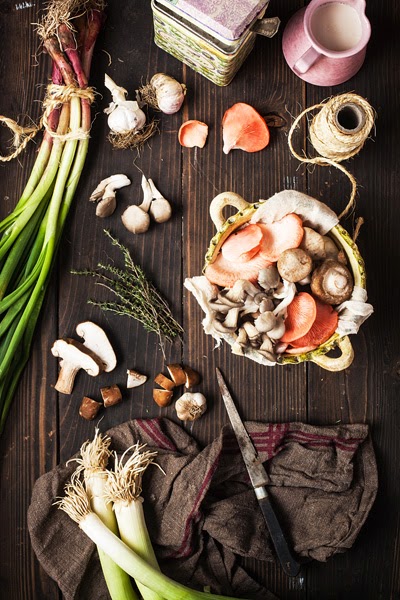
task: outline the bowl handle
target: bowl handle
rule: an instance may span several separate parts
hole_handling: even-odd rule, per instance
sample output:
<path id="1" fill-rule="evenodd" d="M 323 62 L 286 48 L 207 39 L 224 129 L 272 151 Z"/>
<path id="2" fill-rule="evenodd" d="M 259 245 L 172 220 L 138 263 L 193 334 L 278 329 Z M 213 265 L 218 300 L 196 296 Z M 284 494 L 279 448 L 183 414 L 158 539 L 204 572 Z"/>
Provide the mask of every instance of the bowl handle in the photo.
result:
<path id="1" fill-rule="evenodd" d="M 352 345 L 348 336 L 339 339 L 338 344 L 337 344 L 341 351 L 341 356 L 336 358 L 330 357 L 326 355 L 322 355 L 313 357 L 310 360 L 326 370 L 331 371 L 340 371 L 345 369 L 350 366 L 353 360 L 354 356 L 354 351 Z"/>
<path id="2" fill-rule="evenodd" d="M 223 214 L 224 207 L 231 206 L 236 207 L 239 211 L 247 208 L 250 204 L 239 195 L 233 192 L 224 192 L 217 195 L 211 202 L 209 211 L 212 220 L 218 232 L 221 229 L 226 220 Z"/>

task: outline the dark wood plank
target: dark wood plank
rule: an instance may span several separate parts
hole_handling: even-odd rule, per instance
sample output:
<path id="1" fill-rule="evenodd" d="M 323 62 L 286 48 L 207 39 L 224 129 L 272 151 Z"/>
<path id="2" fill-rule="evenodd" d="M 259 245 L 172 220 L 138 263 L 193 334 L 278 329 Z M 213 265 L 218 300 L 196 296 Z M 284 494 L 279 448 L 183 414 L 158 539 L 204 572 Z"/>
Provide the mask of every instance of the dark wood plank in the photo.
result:
<path id="1" fill-rule="evenodd" d="M 11 600 L 25 598 L 59 598 L 58 586 L 41 570 L 31 548 L 27 528 L 26 515 L 34 482 L 40 475 L 54 467 L 58 461 L 58 413 L 48 394 L 48 390 L 56 375 L 57 369 L 49 353 L 49 345 L 57 329 L 57 297 L 54 276 L 49 292 L 33 347 L 32 357 L 26 369 L 10 411 L 8 422 L 0 441 L 0 498 L 1 514 L 0 537 L 0 569 L 1 595 Z M 37 21 L 37 7 L 32 3 L 21 3 L 27 6 L 19 7 L 19 3 L 3 2 L 0 7 L 0 36 L 2 41 L 0 53 L 0 76 L 2 84 L 2 94 L 0 100 L 0 113 L 28 124 L 27 115 L 36 121 L 40 113 L 40 102 L 44 90 L 36 85 L 47 83 L 49 63 L 45 56 L 38 61 L 33 55 L 38 46 L 38 40 L 31 23 Z M 29 148 L 19 159 L 1 166 L 1 218 L 5 216 L 12 210 L 22 191 L 36 157 L 35 146 L 32 142 Z M 2 154 L 6 154 L 10 137 L 9 131 L 2 127 L 1 138 Z"/>
<path id="2" fill-rule="evenodd" d="M 307 105 L 312 105 L 333 94 L 353 91 L 368 99 L 377 112 L 376 133 L 372 141 L 368 140 L 360 154 L 344 164 L 360 183 L 355 216 L 362 216 L 366 219 L 357 242 L 366 262 L 369 296 L 376 312 L 364 326 L 358 335 L 351 338 L 355 351 L 355 360 L 349 369 L 341 373 L 324 373 L 312 364 L 309 369 L 309 419 L 311 423 L 366 422 L 370 424 L 377 455 L 380 478 L 380 488 L 376 503 L 366 524 L 353 548 L 343 556 L 338 556 L 324 565 L 312 564 L 308 570 L 309 598 L 355 598 L 372 599 L 397 597 L 398 589 L 397 555 L 398 535 L 396 502 L 392 501 L 399 496 L 398 478 L 394 476 L 394 462 L 398 449 L 398 374 L 395 367 L 399 354 L 399 314 L 397 309 L 399 298 L 399 246 L 396 226 L 399 216 L 395 179 L 399 128 L 398 120 L 392 120 L 391 115 L 397 111 L 399 78 L 397 64 L 400 47 L 394 20 L 394 4 L 388 1 L 379 3 L 368 3 L 367 12 L 372 24 L 373 33 L 363 68 L 352 80 L 333 88 L 320 88 L 307 86 Z M 315 196 L 322 192 L 329 205 L 338 211 L 343 209 L 349 194 L 349 184 L 343 175 L 324 168 L 308 176 L 309 190 Z M 354 218 L 348 218 L 344 225 L 351 233 Z M 384 289 L 390 289 L 390 300 Z M 375 571 L 379 576 L 372 576 L 370 571 Z"/>
<path id="3" fill-rule="evenodd" d="M 250 154 L 236 149 L 226 156 L 222 152 L 221 122 L 224 112 L 236 102 L 248 102 L 263 114 L 275 112 L 289 120 L 290 114 L 296 111 L 298 99 L 302 97 L 304 86 L 300 80 L 292 77 L 281 59 L 281 34 L 273 39 L 258 39 L 254 50 L 230 85 L 221 89 L 187 68 L 186 75 L 189 97 L 185 107 L 185 118 L 205 121 L 209 126 L 209 135 L 205 149 L 183 149 L 183 183 L 184 225 L 183 238 L 184 276 L 200 275 L 209 241 L 216 231 L 208 213 L 210 202 L 218 193 L 229 190 L 238 193 L 250 203 L 268 197 L 286 187 L 305 188 L 305 181 L 298 180 L 295 161 L 290 160 L 287 142 L 287 128 L 271 131 L 270 147 L 261 152 Z M 218 434 L 222 424 L 227 423 L 228 419 L 215 380 L 215 367 L 219 366 L 226 377 L 244 419 L 276 422 L 306 420 L 306 370 L 304 366 L 268 368 L 234 355 L 225 343 L 215 350 L 215 340 L 204 334 L 201 324 L 202 312 L 189 292 L 184 292 L 184 320 L 186 335 L 183 358 L 203 374 L 202 390 L 210 401 L 209 411 L 189 428 L 198 440 L 206 443 Z M 303 598 L 302 584 L 291 584 L 277 565 L 263 565 L 248 561 L 245 565 L 273 591 L 281 597 Z M 288 15 L 294 3 L 280 3 L 279 15 Z"/>
<path id="4" fill-rule="evenodd" d="M 101 229 L 106 226 L 130 248 L 133 255 L 166 296 L 185 329 L 183 348 L 179 343 L 167 347 L 167 361 L 182 361 L 200 370 L 204 379 L 199 388 L 209 399 L 209 410 L 188 429 L 202 444 L 212 440 L 227 420 L 214 379 L 214 366 L 222 367 L 243 418 L 275 422 L 301 420 L 313 423 L 366 422 L 371 424 L 380 474 L 380 490 L 376 504 L 352 550 L 323 564 L 310 563 L 301 577 L 289 581 L 277 566 L 249 560 L 245 566 L 254 576 L 283 599 L 389 599 L 399 595 L 398 549 L 399 535 L 397 508 L 400 492 L 394 465 L 399 451 L 397 401 L 400 367 L 398 342 L 399 264 L 396 142 L 398 135 L 397 103 L 399 46 L 394 2 L 387 0 L 367 7 L 374 31 L 363 70 L 348 83 L 331 89 L 306 86 L 288 69 L 281 52 L 281 32 L 274 40 L 261 39 L 231 85 L 220 89 L 154 46 L 150 3 L 109 1 L 108 20 L 95 52 L 92 83 L 104 96 L 97 98 L 90 153 L 69 220 L 30 362 L 17 393 L 0 446 L 0 569 L 1 595 L 12 600 L 59 599 L 58 587 L 42 572 L 32 552 L 26 526 L 26 514 L 34 481 L 39 475 L 70 457 L 93 432 L 93 425 L 80 419 L 77 413 L 82 394 L 99 398 L 99 387 L 117 382 L 124 389 L 124 403 L 105 412 L 102 427 L 106 428 L 136 417 L 165 416 L 177 420 L 173 406 L 162 410 L 152 401 L 153 377 L 166 368 L 156 335 L 146 333 L 136 321 L 103 313 L 86 303 L 87 298 L 103 295 L 93 282 L 70 275 L 71 268 L 92 267 L 99 261 L 120 260 L 117 250 L 109 245 Z M 333 94 L 350 89 L 370 99 L 378 114 L 376 143 L 368 141 L 362 153 L 347 164 L 361 184 L 357 212 L 367 219 L 358 242 L 367 264 L 369 293 L 376 313 L 353 340 L 357 358 L 345 373 L 328 373 L 313 365 L 268 369 L 232 355 L 226 345 L 214 350 L 214 342 L 203 333 L 199 306 L 182 286 L 184 277 L 201 274 L 205 250 L 214 232 L 208 213 L 210 201 L 219 191 L 234 190 L 251 202 L 289 187 L 308 192 L 341 211 L 350 187 L 341 174 L 325 169 L 309 173 L 289 155 L 286 136 L 288 128 L 273 132 L 270 147 L 252 156 L 236 150 L 227 156 L 222 153 L 221 121 L 224 111 L 236 101 L 246 101 L 264 114 L 273 110 L 289 120 L 303 108 Z M 133 152 L 113 150 L 106 140 L 104 108 L 110 100 L 102 82 L 104 70 L 133 93 L 142 80 L 162 70 L 187 83 L 188 93 L 183 112 L 172 116 L 160 115 L 160 134 L 154 137 L 138 158 Z M 3 93 L 0 99 L 0 113 L 14 117 L 25 114 L 38 117 L 43 89 L 35 86 L 47 82 L 49 63 L 42 55 L 37 62 L 31 56 L 38 43 L 30 23 L 38 20 L 38 9 L 44 4 L 2 2 L 0 6 L 0 71 Z M 94 379 L 80 373 L 72 396 L 57 395 L 52 388 L 57 376 L 57 365 L 49 350 L 57 336 L 74 335 L 77 322 L 90 318 L 104 327 L 116 349 L 120 364 L 113 373 Z M 129 203 L 139 203 L 141 169 L 173 203 L 174 216 L 168 224 L 154 226 L 144 236 L 132 236 L 121 226 L 120 215 Z M 87 197 L 100 179 L 115 172 L 127 173 L 133 184 L 120 192 L 116 214 L 104 221 L 97 219 Z M 31 147 L 19 161 L 2 166 L 1 218 L 12 210 L 36 155 Z M 181 149 L 176 140 L 181 121 L 191 118 L 203 120 L 211 126 L 207 146 L 201 150 Z M 132 366 L 150 376 L 146 385 L 134 391 L 125 391 L 125 370 Z M 278 12 L 284 26 L 289 16 L 304 3 L 284 1 L 270 8 L 268 13 Z M 7 137 L 2 129 L 0 142 Z"/>

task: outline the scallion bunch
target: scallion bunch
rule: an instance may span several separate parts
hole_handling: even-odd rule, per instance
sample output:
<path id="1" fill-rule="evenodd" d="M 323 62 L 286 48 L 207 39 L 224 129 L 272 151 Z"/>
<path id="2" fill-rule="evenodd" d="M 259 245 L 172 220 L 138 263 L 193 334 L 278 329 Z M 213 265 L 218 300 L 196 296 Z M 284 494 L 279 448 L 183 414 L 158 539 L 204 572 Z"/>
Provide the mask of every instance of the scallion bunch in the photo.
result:
<path id="1" fill-rule="evenodd" d="M 33 337 L 63 229 L 83 168 L 88 148 L 91 119 L 90 105 L 93 99 L 93 93 L 88 87 L 88 79 L 95 41 L 102 26 L 104 5 L 103 0 L 50 0 L 38 30 L 44 49 L 52 59 L 52 79 L 44 104 L 43 124 L 45 131 L 35 164 L 22 195 L 13 211 L 0 224 L 0 434 L 3 429 L 11 402 L 20 377 L 29 358 Z"/>

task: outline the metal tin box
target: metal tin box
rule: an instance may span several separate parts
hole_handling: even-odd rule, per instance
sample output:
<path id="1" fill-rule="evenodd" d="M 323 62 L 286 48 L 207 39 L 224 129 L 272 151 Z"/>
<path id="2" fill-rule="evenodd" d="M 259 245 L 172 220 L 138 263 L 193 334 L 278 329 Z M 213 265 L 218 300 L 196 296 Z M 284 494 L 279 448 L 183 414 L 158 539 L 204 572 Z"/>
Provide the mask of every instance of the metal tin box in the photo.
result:
<path id="1" fill-rule="evenodd" d="M 229 84 L 254 46 L 257 32 L 270 38 L 275 34 L 279 26 L 279 18 L 263 19 L 269 0 L 243 0 L 236 2 L 229 0 L 152 0 L 152 5 L 154 24 L 154 38 L 156 45 L 218 85 L 224 86 Z"/>

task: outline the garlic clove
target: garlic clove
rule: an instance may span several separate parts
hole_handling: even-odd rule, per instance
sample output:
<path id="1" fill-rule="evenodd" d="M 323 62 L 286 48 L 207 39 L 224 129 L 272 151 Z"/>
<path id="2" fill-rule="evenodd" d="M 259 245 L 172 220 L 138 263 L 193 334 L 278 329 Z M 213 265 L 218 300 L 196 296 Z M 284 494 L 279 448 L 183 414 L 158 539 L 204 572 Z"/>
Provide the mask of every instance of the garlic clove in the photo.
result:
<path id="1" fill-rule="evenodd" d="M 204 123 L 197 120 L 189 120 L 182 124 L 179 130 L 178 134 L 178 138 L 179 142 L 182 146 L 190 148 L 195 147 L 203 148 L 206 142 L 208 134 L 208 125 Z"/>

